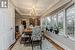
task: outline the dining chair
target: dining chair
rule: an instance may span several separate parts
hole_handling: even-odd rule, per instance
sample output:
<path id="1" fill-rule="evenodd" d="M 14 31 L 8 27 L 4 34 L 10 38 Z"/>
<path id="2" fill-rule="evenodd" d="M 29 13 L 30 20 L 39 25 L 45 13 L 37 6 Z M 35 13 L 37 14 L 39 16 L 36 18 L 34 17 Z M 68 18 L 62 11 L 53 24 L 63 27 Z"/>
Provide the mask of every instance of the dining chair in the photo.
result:
<path id="1" fill-rule="evenodd" d="M 37 27 L 33 27 L 32 30 L 32 38 L 31 36 L 32 42 L 32 50 L 33 50 L 33 46 L 38 45 L 40 45 L 40 49 L 42 49 L 42 38 L 41 27 L 39 26 L 35 26 Z"/>

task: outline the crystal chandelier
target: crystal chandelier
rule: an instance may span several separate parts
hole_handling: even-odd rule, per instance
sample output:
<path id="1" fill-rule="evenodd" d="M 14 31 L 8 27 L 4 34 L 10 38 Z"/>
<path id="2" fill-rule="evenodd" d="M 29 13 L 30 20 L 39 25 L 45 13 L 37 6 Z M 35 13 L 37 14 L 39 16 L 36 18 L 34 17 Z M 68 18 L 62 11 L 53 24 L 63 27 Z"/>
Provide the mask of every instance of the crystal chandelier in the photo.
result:
<path id="1" fill-rule="evenodd" d="M 31 15 L 32 17 L 36 17 L 36 11 L 35 7 L 32 7 Z"/>
<path id="2" fill-rule="evenodd" d="M 31 15 L 32 18 L 36 18 L 36 8 L 37 0 L 33 0 L 32 6 Z"/>

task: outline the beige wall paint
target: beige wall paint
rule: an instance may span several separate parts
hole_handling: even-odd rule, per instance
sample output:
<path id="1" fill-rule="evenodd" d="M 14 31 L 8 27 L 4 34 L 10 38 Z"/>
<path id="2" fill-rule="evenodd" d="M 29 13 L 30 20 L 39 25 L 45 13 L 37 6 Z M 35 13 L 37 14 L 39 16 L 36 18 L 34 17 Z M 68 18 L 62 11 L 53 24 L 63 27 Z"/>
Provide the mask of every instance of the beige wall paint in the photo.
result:
<path id="1" fill-rule="evenodd" d="M 72 1 L 75 3 L 75 0 Z"/>
<path id="2" fill-rule="evenodd" d="M 17 18 L 16 21 L 16 26 L 17 26 L 21 25 L 21 21 L 24 20 L 26 21 L 26 26 L 28 29 L 29 25 L 29 19 L 27 18 Z"/>

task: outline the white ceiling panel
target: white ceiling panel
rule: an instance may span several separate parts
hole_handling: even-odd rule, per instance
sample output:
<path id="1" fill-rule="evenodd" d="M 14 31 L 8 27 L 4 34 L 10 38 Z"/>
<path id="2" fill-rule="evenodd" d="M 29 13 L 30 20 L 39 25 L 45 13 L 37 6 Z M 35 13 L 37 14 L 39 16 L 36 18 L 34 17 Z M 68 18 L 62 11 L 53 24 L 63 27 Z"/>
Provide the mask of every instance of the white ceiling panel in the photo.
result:
<path id="1" fill-rule="evenodd" d="M 58 0 L 15 0 L 15 4 L 17 8 L 21 14 L 21 15 L 25 15 L 28 14 L 26 15 L 30 14 L 31 11 L 33 7 L 34 4 L 35 8 L 37 16 L 41 16 L 40 15 L 44 13 L 42 12 L 44 12 L 49 8 L 50 8 L 58 2 L 60 1 Z"/>

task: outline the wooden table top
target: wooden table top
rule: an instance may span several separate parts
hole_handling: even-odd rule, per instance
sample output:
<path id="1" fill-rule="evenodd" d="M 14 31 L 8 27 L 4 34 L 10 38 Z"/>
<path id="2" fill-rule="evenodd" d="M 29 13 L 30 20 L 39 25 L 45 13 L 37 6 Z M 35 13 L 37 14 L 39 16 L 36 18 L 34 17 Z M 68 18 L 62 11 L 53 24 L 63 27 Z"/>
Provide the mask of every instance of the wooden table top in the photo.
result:
<path id="1" fill-rule="evenodd" d="M 32 29 L 28 28 L 30 29 L 24 29 L 23 33 L 24 32 L 32 32 Z"/>

